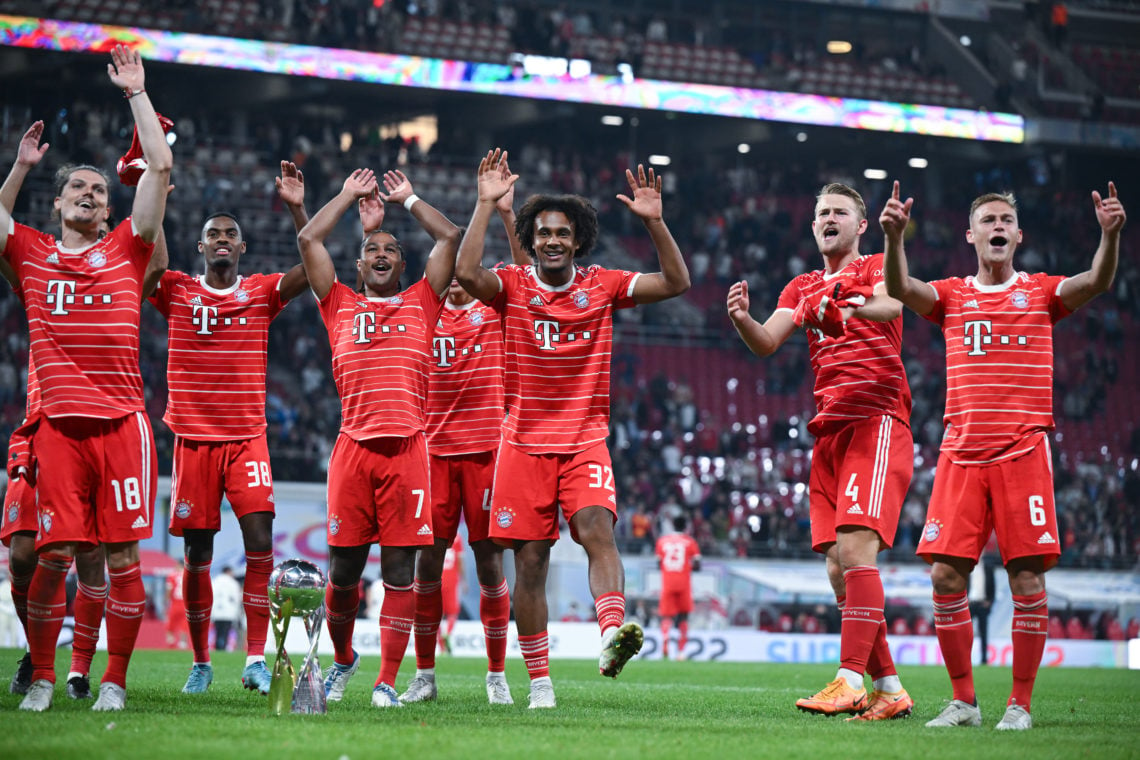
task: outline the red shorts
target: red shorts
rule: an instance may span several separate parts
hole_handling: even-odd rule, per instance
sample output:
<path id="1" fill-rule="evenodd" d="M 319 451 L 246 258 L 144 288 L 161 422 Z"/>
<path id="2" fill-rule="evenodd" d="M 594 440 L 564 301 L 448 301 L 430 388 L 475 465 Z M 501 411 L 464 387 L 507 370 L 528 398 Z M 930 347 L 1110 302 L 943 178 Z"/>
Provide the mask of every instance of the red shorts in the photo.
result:
<path id="1" fill-rule="evenodd" d="M 102 419 L 78 417 L 42 418 L 35 436 L 39 525 L 36 550 L 59 543 L 99 544 L 131 542 L 150 538 L 152 530 L 157 473 L 156 452 L 152 430 L 145 414 L 137 412 L 115 419 Z"/>
<path id="2" fill-rule="evenodd" d="M 1046 568 L 1055 565 L 1061 552 L 1054 500 L 1051 454 L 1047 437 L 1042 435 L 1041 440 L 1033 450 L 1017 458 L 981 466 L 965 466 L 953 463 L 943 454 L 939 459 L 925 525 L 916 553 L 929 563 L 938 555 L 978 560 L 992 531 L 996 532 L 999 550 L 1004 564 L 1016 558 L 1039 556 L 1044 558 Z"/>
<path id="3" fill-rule="evenodd" d="M 429 469 L 425 435 L 418 433 L 407 438 L 387 437 L 357 441 L 343 434 L 339 435 L 330 458 L 328 474 L 328 508 L 327 531 L 329 545 L 347 547 L 378 543 L 382 546 L 425 546 L 433 543 Z"/>
<path id="4" fill-rule="evenodd" d="M 662 618 L 673 617 L 678 615 L 691 613 L 693 609 L 693 601 L 691 591 L 687 592 L 683 590 L 667 590 L 663 589 L 659 595 L 658 616 Z"/>
<path id="5" fill-rule="evenodd" d="M 22 477 L 9 480 L 7 486 L 3 504 L 3 513 L 0 517 L 0 543 L 10 547 L 12 535 L 16 533 L 36 533 L 38 524 L 36 505 L 36 490 Z"/>
<path id="6" fill-rule="evenodd" d="M 176 436 L 173 461 L 170 534 L 181 537 L 185 530 L 221 530 L 221 500 L 224 493 L 238 519 L 255 512 L 274 512 L 274 495 L 266 436 L 262 434 L 255 438 L 231 441 L 211 442 L 190 440 Z"/>
<path id="7" fill-rule="evenodd" d="M 503 441 L 499 449 L 492 496 L 490 536 L 498 541 L 508 543 L 517 540 L 557 540 L 559 536 L 559 510 L 571 527 L 571 537 L 577 541 L 571 520 L 574 514 L 586 507 L 601 506 L 611 512 L 616 524 L 617 516 L 611 457 L 604 441 L 580 452 L 565 454 L 530 454 Z"/>
<path id="8" fill-rule="evenodd" d="M 858 526 L 872 529 L 878 534 L 884 547 L 893 545 L 902 507 L 913 472 L 914 454 L 911 430 L 895 418 L 885 415 L 850 423 L 833 434 L 819 436 L 814 446 L 809 481 L 812 548 L 823 553 L 829 545 L 835 542 L 838 526 Z"/>
<path id="9" fill-rule="evenodd" d="M 496 454 L 492 451 L 459 456 L 430 456 L 432 526 L 435 537 L 452 543 L 458 532 L 459 519 L 461 512 L 467 527 L 469 543 L 487 539 L 489 534 L 490 496 L 494 480 Z"/>

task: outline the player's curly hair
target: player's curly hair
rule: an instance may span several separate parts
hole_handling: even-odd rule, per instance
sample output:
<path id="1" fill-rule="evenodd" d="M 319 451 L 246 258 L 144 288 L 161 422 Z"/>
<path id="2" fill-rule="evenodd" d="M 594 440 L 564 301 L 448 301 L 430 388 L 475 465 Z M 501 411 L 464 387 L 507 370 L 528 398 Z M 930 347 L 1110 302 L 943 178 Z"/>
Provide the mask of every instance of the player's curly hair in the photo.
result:
<path id="1" fill-rule="evenodd" d="M 531 195 L 519 211 L 515 223 L 515 233 L 522 246 L 530 256 L 535 257 L 534 243 L 535 223 L 536 216 L 545 211 L 557 211 L 566 215 L 572 225 L 576 242 L 579 246 L 575 254 L 575 258 L 584 257 L 590 254 L 597 241 L 599 229 L 597 211 L 587 199 L 578 195 L 542 195 Z"/>
<path id="2" fill-rule="evenodd" d="M 860 193 L 850 186 L 840 183 L 829 183 L 820 190 L 816 197 L 817 205 L 820 198 L 825 195 L 839 195 L 850 198 L 854 202 L 861 219 L 867 219 L 867 213 L 866 205 Z"/>
<path id="3" fill-rule="evenodd" d="M 974 199 L 970 207 L 968 221 L 972 222 L 975 211 L 982 205 L 992 202 L 1004 202 L 1011 206 L 1016 214 L 1017 210 L 1017 204 L 1015 196 L 1012 192 L 999 193 L 995 192 L 991 192 L 982 195 Z"/>

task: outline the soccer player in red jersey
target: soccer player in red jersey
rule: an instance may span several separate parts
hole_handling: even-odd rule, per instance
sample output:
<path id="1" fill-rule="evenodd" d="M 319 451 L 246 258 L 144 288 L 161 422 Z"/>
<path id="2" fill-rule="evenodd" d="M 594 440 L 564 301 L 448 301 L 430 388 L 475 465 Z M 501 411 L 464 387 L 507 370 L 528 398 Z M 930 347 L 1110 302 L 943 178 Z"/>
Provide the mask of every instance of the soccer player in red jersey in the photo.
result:
<path id="1" fill-rule="evenodd" d="M 221 525 L 221 501 L 224 493 L 238 519 L 245 550 L 243 605 L 247 622 L 247 660 L 240 680 L 246 688 L 267 695 L 271 681 L 264 655 L 269 616 L 267 584 L 273 565 L 272 529 L 274 514 L 273 483 L 266 436 L 265 395 L 269 323 L 308 285 L 301 263 L 286 273 L 239 275 L 239 265 L 247 246 L 235 215 L 219 211 L 205 219 L 198 244 L 204 270 L 200 276 L 168 270 L 149 300 L 168 321 L 168 402 L 164 421 L 175 434 L 173 463 L 170 534 L 184 538 L 183 598 L 194 659 L 183 693 L 205 693 L 213 679 L 209 640 L 213 595 L 211 577 L 214 538 Z M 298 231 L 306 224 L 303 176 L 291 162 L 282 161 L 276 187 Z"/>
<path id="2" fill-rule="evenodd" d="M 55 681 L 54 656 L 64 612 L 64 580 L 78 548 L 104 543 L 111 577 L 106 608 L 109 659 L 93 710 L 122 710 L 126 700 L 126 674 L 146 602 L 139 564 L 138 541 L 151 535 L 156 480 L 154 439 L 144 409 L 141 377 L 138 369 L 139 313 L 144 278 L 162 222 L 172 157 L 146 90 L 143 66 L 137 52 L 116 45 L 107 71 L 113 84 L 122 89 L 133 114 L 148 167 L 140 181 L 130 217 L 101 239 L 98 225 L 108 216 L 108 178 L 95 168 L 77 167 L 69 172 L 54 203 L 63 224 L 60 238 L 14 223 L 7 208 L 0 207 L 0 250 L 21 284 L 31 335 L 32 356 L 41 388 L 41 418 L 34 438 L 40 471 L 51 476 L 37 479 L 39 563 L 29 590 L 28 629 L 34 674 L 20 709 L 42 711 L 51 707 Z"/>
<path id="3" fill-rule="evenodd" d="M 901 304 L 886 294 L 882 274 L 882 254 L 860 256 L 859 241 L 868 226 L 863 198 L 848 186 L 832 182 L 820 189 L 811 228 L 825 267 L 796 276 L 783 290 L 772 315 L 762 324 L 749 316 L 750 301 L 746 281 L 730 286 L 727 311 L 743 341 L 758 356 L 771 356 L 801 325 L 806 328 L 811 362 L 815 375 L 814 395 L 818 412 L 807 427 L 815 437 L 809 482 L 812 549 L 825 555 L 827 572 L 842 614 L 840 666 L 835 679 L 817 694 L 797 701 L 798 709 L 821 714 L 856 713 L 856 719 L 871 720 L 909 716 L 914 703 L 901 685 L 887 643 L 883 588 L 877 565 L 877 552 L 892 545 L 913 470 L 912 438 L 909 424 L 911 397 L 900 353 L 902 330 Z M 865 671 L 874 679 L 869 697 L 864 686 Z"/>
<path id="4" fill-rule="evenodd" d="M 488 659 L 487 693 L 490 704 L 514 704 L 504 675 L 510 606 L 509 590 L 503 572 L 503 547 L 489 538 L 490 493 L 492 488 L 496 453 L 500 442 L 504 405 L 502 328 L 497 313 L 468 294 L 453 279 L 433 340 L 432 371 L 426 416 L 431 475 L 433 546 L 418 552 L 415 583 L 416 601 L 414 636 L 417 671 L 400 701 L 407 703 L 436 699 L 437 693 L 434 670 L 437 635 L 443 645 L 440 623 L 446 615 L 450 632 L 459 613 L 457 596 L 453 599 L 454 611 L 449 613 L 446 584 L 449 559 L 463 549 L 457 535 L 461 515 L 466 523 L 480 587 L 480 613 Z M 495 204 L 508 234 L 515 263 L 528 261 L 514 234 L 513 188 Z"/>
<path id="5" fill-rule="evenodd" d="M 687 520 L 682 514 L 672 519 L 674 532 L 660 536 L 656 542 L 655 551 L 661 573 L 661 587 L 657 612 L 660 620 L 661 634 L 661 651 L 663 659 L 669 659 L 669 633 L 672 625 L 675 621 L 679 632 L 677 651 L 678 659 L 684 659 L 684 651 L 688 638 L 688 617 L 693 608 L 691 573 L 700 569 L 701 556 L 699 547 L 694 538 L 686 533 Z"/>
<path id="6" fill-rule="evenodd" d="M 27 396 L 27 411 L 24 423 L 14 432 L 9 445 L 9 485 L 4 514 L 0 519 L 0 541 L 9 547 L 9 572 L 18 616 L 27 634 L 27 593 L 36 565 L 35 542 L 38 520 L 35 505 L 35 459 L 32 439 L 39 413 L 40 395 L 34 364 L 29 360 Z M 67 695 L 73 699 L 92 698 L 88 675 L 97 644 L 107 596 L 107 583 L 104 571 L 105 557 L 102 545 L 76 553 L 77 591 L 73 604 L 74 620 L 71 663 L 67 679 Z M 43 121 L 36 121 L 26 132 L 19 143 L 17 159 L 0 190 L 0 205 L 12 210 L 26 176 L 41 160 L 49 146 L 38 144 L 43 134 Z M 31 683 L 32 669 L 30 653 L 26 653 L 10 683 L 10 693 L 25 694 Z M 165 267 L 166 258 L 161 233 L 148 269 L 148 275 Z M 4 259 L 0 259 L 0 271 L 11 284 L 17 297 L 22 301 L 19 283 L 14 272 Z M 112 230 L 107 219 L 99 223 L 100 238 Z"/>
<path id="7" fill-rule="evenodd" d="M 334 378 L 342 403 L 341 430 L 329 462 L 327 528 L 330 563 L 326 600 L 327 624 L 334 648 L 334 662 L 325 673 L 327 699 L 339 701 L 360 660 L 351 643 L 359 597 L 357 587 L 373 544 L 381 546 L 381 578 L 385 591 L 380 617 L 381 666 L 371 699 L 375 707 L 400 707 L 394 684 L 412 629 L 416 604 L 413 583 L 417 548 L 433 545 L 429 466 L 425 432 L 425 410 L 432 355 L 432 333 L 444 310 L 444 295 L 452 278 L 461 231 L 437 210 L 416 196 L 408 179 L 399 171 L 388 171 L 382 179 L 387 194 L 380 194 L 372 170 L 360 169 L 346 178 L 341 192 L 312 218 L 298 236 L 302 258 L 330 339 Z M 381 229 L 386 202 L 404 205 L 435 242 L 422 279 L 402 291 L 400 280 L 406 265 L 403 251 L 395 236 Z M 361 284 L 357 292 L 337 280 L 335 265 L 324 241 L 347 210 L 357 203 L 364 232 L 356 268 Z"/>
<path id="8" fill-rule="evenodd" d="M 553 708 L 556 700 L 549 676 L 546 583 L 551 546 L 559 537 L 559 514 L 567 518 L 573 539 L 584 547 L 588 557 L 590 585 L 602 634 L 599 672 L 613 678 L 640 649 L 644 634 L 636 622 L 625 622 L 624 570 L 614 538 L 616 504 L 611 461 L 604 439 L 608 436 L 613 310 L 663 300 L 685 293 L 691 281 L 682 254 L 662 218 L 661 179 L 650 169 L 626 174 L 632 196 L 617 196 L 644 224 L 657 250 L 662 272 L 650 274 L 578 266 L 578 259 L 590 253 L 598 234 L 597 214 L 581 196 L 533 195 L 520 210 L 514 231 L 535 264 L 488 270 L 480 265 L 488 223 L 498 201 L 518 179 L 505 167 L 506 153 L 496 149 L 483 158 L 478 169 L 478 200 L 457 261 L 457 277 L 464 290 L 497 310 L 505 330 L 507 415 L 497 459 L 491 509 L 491 537 L 514 549 L 516 576 L 514 604 L 520 646 L 531 680 L 529 708 Z"/>
<path id="9" fill-rule="evenodd" d="M 1103 233 L 1089 270 L 1070 277 L 1016 271 L 1012 258 L 1023 236 L 1013 195 L 993 193 L 980 196 L 971 203 L 966 241 L 973 245 L 979 262 L 977 275 L 925 282 L 909 276 L 903 241 L 914 199 L 901 200 L 898 181 L 880 219 L 887 240 L 885 270 L 888 291 L 913 311 L 943 328 L 947 355 L 946 427 L 924 530 L 917 551 L 932 567 L 935 630 L 952 684 L 952 701 L 928 726 L 980 726 L 982 719 L 974 688 L 971 658 L 973 627 L 967 596 L 968 580 L 992 531 L 996 532 L 1012 595 L 1013 688 L 997 730 L 1031 729 L 1031 695 L 1045 645 L 1048 622 L 1045 572 L 1055 564 L 1061 552 L 1055 509 L 1048 431 L 1052 429 L 1053 325 L 1111 287 L 1117 267 L 1120 233 L 1127 217 L 1111 181 L 1106 198 L 1092 191 L 1095 215 Z"/>

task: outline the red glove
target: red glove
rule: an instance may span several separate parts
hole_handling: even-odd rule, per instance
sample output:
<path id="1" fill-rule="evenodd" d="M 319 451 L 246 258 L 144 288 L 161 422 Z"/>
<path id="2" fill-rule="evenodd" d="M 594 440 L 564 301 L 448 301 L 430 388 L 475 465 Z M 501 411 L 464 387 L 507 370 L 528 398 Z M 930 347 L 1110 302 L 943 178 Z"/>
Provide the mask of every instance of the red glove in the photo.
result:
<path id="1" fill-rule="evenodd" d="M 873 295 L 873 287 L 866 285 L 850 285 L 845 288 L 837 284 L 834 300 L 838 307 L 856 307 L 863 306 L 868 298 Z"/>
<path id="2" fill-rule="evenodd" d="M 845 334 L 845 324 L 842 313 L 833 298 L 823 294 L 817 302 L 812 299 L 803 299 L 797 307 L 793 315 L 793 320 L 796 325 L 818 330 L 828 337 L 833 338 L 842 338 Z"/>
<path id="3" fill-rule="evenodd" d="M 136 125 L 133 133 L 132 140 L 129 150 L 117 161 L 117 172 L 123 185 L 136 186 L 147 166 L 139 139 Z M 164 135 L 173 129 L 174 123 L 169 119 L 157 113 L 159 122 L 162 127 Z"/>

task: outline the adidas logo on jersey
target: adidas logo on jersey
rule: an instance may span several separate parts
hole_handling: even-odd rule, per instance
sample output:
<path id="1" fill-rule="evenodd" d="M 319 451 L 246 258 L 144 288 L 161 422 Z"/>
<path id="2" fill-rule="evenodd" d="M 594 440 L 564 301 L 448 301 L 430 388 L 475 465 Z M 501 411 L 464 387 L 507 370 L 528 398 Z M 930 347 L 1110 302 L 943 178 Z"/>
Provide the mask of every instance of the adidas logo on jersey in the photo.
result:
<path id="1" fill-rule="evenodd" d="M 1038 544 L 1055 544 L 1056 540 L 1051 536 L 1051 534 L 1047 531 L 1041 535 L 1037 541 Z"/>
<path id="2" fill-rule="evenodd" d="M 976 309 L 980 307 L 976 299 L 972 299 L 967 301 L 963 304 L 963 308 L 972 308 Z"/>
<path id="3" fill-rule="evenodd" d="M 203 304 L 202 300 L 200 296 L 195 296 L 191 299 L 191 303 L 195 305 L 201 306 Z"/>
<path id="4" fill-rule="evenodd" d="M 51 264 L 59 264 L 59 258 L 57 253 L 53 252 L 54 253 L 49 254 L 46 259 L 46 263 Z"/>
<path id="5" fill-rule="evenodd" d="M 854 504 L 847 510 L 847 514 L 852 515 L 860 515 L 864 514 L 864 513 L 859 504 Z"/>
<path id="6" fill-rule="evenodd" d="M 131 527 L 133 529 L 139 529 L 146 528 L 148 524 L 147 520 L 141 515 L 139 515 L 134 522 Z"/>
<path id="7" fill-rule="evenodd" d="M 419 536 L 428 536 L 432 535 L 432 529 L 426 523 L 422 525 L 417 534 Z"/>
<path id="8" fill-rule="evenodd" d="M 542 306 L 543 304 L 541 297 L 536 295 L 530 300 L 529 305 L 534 306 Z"/>

